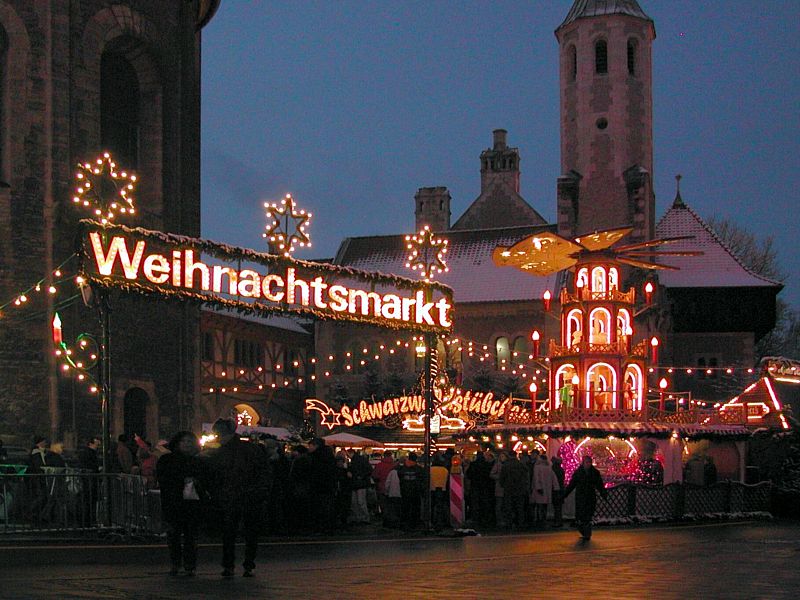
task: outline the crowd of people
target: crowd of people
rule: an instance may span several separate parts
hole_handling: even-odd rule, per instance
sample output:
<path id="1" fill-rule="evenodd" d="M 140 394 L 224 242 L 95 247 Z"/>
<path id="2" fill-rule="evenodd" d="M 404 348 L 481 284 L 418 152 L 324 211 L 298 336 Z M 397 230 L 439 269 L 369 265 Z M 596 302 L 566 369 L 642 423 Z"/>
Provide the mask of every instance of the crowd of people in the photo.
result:
<path id="1" fill-rule="evenodd" d="M 170 552 L 171 574 L 194 574 L 197 558 L 197 538 L 201 527 L 212 525 L 223 540 L 222 576 L 234 576 L 236 535 L 244 533 L 244 576 L 253 576 L 258 535 L 265 532 L 275 535 L 329 534 L 370 523 L 410 531 L 421 527 L 421 509 L 426 490 L 426 474 L 414 451 L 399 457 L 387 449 L 377 459 L 356 449 L 335 451 L 320 438 L 290 447 L 269 436 L 241 439 L 232 420 L 220 419 L 212 426 L 216 439 L 202 448 L 193 432 L 179 431 L 167 442 L 150 443 L 140 437 L 121 435 L 107 458 L 114 472 L 141 476 L 149 488 L 158 488 Z M 467 521 L 477 527 L 517 530 L 544 527 L 551 507 L 554 527 L 561 527 L 564 497 L 576 488 L 577 521 L 582 535 L 588 540 L 596 493 L 606 495 L 600 475 L 590 459 L 567 486 L 561 460 L 535 451 L 518 453 L 486 446 L 473 457 L 458 456 L 452 447 L 432 457 L 429 489 L 431 496 L 431 524 L 435 530 L 450 526 L 449 477 L 453 464 L 462 465 Z M 48 447 L 46 438 L 35 438 L 30 455 L 30 473 L 65 465 L 57 445 Z M 76 453 L 80 470 L 96 473 L 103 469 L 99 438 L 90 438 Z"/>

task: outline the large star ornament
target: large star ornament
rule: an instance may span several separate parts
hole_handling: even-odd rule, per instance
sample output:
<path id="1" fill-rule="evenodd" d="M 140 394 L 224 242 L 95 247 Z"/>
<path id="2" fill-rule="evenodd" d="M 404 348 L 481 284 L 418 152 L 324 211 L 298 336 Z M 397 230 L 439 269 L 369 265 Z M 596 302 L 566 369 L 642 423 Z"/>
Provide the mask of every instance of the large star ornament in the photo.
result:
<path id="1" fill-rule="evenodd" d="M 419 271 L 421 276 L 427 283 L 436 273 L 449 272 L 444 259 L 444 255 L 447 251 L 448 240 L 436 237 L 427 225 L 417 234 L 412 236 L 406 235 L 407 249 L 411 251 L 407 259 L 406 267 Z"/>
<path id="2" fill-rule="evenodd" d="M 279 204 L 264 203 L 268 220 L 266 231 L 262 236 L 278 246 L 278 251 L 288 258 L 295 249 L 295 244 L 304 247 L 311 247 L 310 238 L 305 229 L 309 225 L 312 214 L 302 210 L 297 211 L 297 206 L 291 194 L 287 194 Z"/>
<path id="3" fill-rule="evenodd" d="M 134 190 L 137 184 L 137 175 L 120 169 L 109 153 L 105 152 L 93 162 L 78 163 L 78 170 L 75 176 L 75 191 L 72 199 L 74 203 L 90 209 L 95 217 L 103 224 L 110 222 L 119 214 L 134 214 Z"/>

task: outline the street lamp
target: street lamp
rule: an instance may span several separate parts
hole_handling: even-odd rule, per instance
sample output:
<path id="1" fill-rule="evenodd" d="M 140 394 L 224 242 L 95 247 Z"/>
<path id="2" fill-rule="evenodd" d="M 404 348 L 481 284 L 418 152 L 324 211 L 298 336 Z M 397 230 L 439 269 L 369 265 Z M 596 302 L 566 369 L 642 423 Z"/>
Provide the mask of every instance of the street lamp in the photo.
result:
<path id="1" fill-rule="evenodd" d="M 424 431 L 424 443 L 425 489 L 423 508 L 424 512 L 423 517 L 428 529 L 431 529 L 431 500 L 430 485 L 432 440 L 431 439 L 431 424 L 434 414 L 434 396 L 433 391 L 434 381 L 432 356 L 437 347 L 437 338 L 432 332 L 425 332 L 421 337 L 423 343 L 416 346 L 417 354 L 424 352 L 425 360 L 424 386 L 425 406 Z M 448 271 L 444 256 L 447 251 L 448 241 L 434 235 L 427 224 L 417 235 L 406 236 L 407 248 L 410 252 L 405 266 L 419 272 L 419 276 L 428 284 L 435 274 Z M 432 292 L 430 287 L 426 287 L 424 290 L 425 302 L 432 302 Z"/>

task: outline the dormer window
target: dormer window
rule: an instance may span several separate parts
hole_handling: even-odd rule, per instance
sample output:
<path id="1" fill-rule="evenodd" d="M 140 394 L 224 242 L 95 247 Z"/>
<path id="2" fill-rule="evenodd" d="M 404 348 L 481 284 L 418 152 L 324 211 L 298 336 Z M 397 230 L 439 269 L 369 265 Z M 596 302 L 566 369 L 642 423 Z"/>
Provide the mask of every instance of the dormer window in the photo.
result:
<path id="1" fill-rule="evenodd" d="M 607 42 L 604 40 L 598 40 L 595 45 L 595 72 L 598 74 L 608 74 L 608 53 Z"/>

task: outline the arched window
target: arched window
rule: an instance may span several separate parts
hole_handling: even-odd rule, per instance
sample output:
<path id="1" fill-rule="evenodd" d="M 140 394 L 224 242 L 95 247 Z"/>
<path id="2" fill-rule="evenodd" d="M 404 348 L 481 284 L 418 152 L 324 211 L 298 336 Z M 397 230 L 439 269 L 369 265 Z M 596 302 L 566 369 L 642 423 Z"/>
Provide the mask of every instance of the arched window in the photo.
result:
<path id="1" fill-rule="evenodd" d="M 618 270 L 613 267 L 609 269 L 609 290 L 619 290 L 619 277 Z"/>
<path id="2" fill-rule="evenodd" d="M 595 308 L 590 314 L 590 344 L 605 344 L 609 343 L 610 320 L 610 314 L 606 308 Z"/>
<path id="3" fill-rule="evenodd" d="M 592 271 L 592 281 L 591 292 L 606 292 L 606 270 L 602 267 L 595 267 Z"/>
<path id="4" fill-rule="evenodd" d="M 525 362 L 530 354 L 531 348 L 527 337 L 523 336 L 515 337 L 512 354 L 512 362 L 515 366 Z"/>
<path id="5" fill-rule="evenodd" d="M 604 40 L 598 40 L 595 45 L 595 72 L 598 74 L 604 74 L 608 73 L 608 55 L 607 42 Z"/>
<path id="6" fill-rule="evenodd" d="M 6 147 L 5 138 L 9 129 L 6 123 L 6 118 L 5 95 L 7 88 L 7 84 L 6 80 L 8 72 L 8 39 L 4 28 L 0 24 L 0 182 L 4 179 L 4 172 L 5 166 L 4 156 Z"/>
<path id="7" fill-rule="evenodd" d="M 575 45 L 571 45 L 568 49 L 568 63 L 569 75 L 570 81 L 576 81 L 577 77 L 577 51 Z"/>
<path id="8" fill-rule="evenodd" d="M 576 287 L 582 287 L 586 288 L 588 285 L 588 268 L 581 268 L 578 272 L 576 283 Z"/>
<path id="9" fill-rule="evenodd" d="M 617 375 L 612 366 L 606 363 L 596 363 L 589 368 L 587 372 L 586 401 L 586 408 L 597 410 L 606 410 L 617 407 Z"/>
<path id="10" fill-rule="evenodd" d="M 582 337 L 582 328 L 581 324 L 582 320 L 582 312 L 578 309 L 574 309 L 569 312 L 567 319 L 567 325 L 565 345 L 569 347 L 577 346 Z"/>
<path id="11" fill-rule="evenodd" d="M 642 410 L 643 388 L 643 382 L 644 380 L 642 370 L 637 364 L 632 364 L 627 367 L 625 376 L 624 397 L 624 403 L 623 408 L 627 410 Z"/>
<path id="12" fill-rule="evenodd" d="M 139 168 L 140 104 L 139 82 L 134 68 L 123 54 L 107 51 L 101 56 L 101 145 L 103 149 L 109 151 L 119 164 L 128 168 Z"/>
<path id="13" fill-rule="evenodd" d="M 496 341 L 496 366 L 499 370 L 503 366 L 509 366 L 511 357 L 510 350 L 509 341 L 507 337 L 498 337 Z"/>
<path id="14" fill-rule="evenodd" d="M 628 40 L 627 47 L 627 62 L 628 74 L 634 76 L 636 75 L 636 63 L 637 43 L 635 39 L 632 38 Z"/>
<path id="15" fill-rule="evenodd" d="M 572 378 L 575 374 L 575 367 L 571 364 L 564 364 L 556 370 L 555 381 L 555 387 L 559 392 L 555 394 L 555 407 L 558 408 L 561 403 L 561 394 L 560 390 L 567 384 L 572 382 Z"/>
<path id="16" fill-rule="evenodd" d="M 630 314 L 627 309 L 620 309 L 617 316 L 617 330 L 616 328 L 617 338 L 615 338 L 619 341 L 623 339 L 623 336 L 629 335 L 628 332 L 631 328 L 631 323 Z M 631 333 L 632 336 L 632 330 Z"/>

